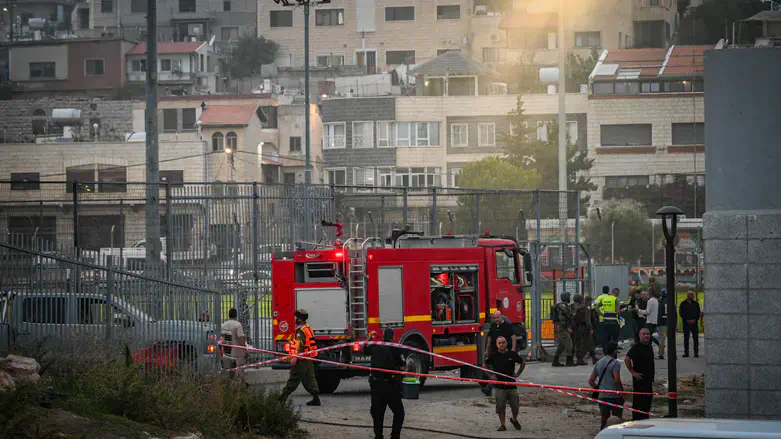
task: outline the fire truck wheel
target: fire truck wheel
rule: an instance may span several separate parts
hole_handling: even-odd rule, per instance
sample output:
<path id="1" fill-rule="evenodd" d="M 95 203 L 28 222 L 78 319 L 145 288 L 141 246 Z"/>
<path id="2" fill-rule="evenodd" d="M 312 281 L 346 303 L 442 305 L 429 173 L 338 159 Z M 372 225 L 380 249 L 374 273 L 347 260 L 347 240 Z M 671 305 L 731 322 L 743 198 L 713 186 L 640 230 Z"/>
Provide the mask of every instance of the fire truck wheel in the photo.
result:
<path id="1" fill-rule="evenodd" d="M 409 352 L 406 358 L 406 371 L 421 374 L 427 374 L 429 370 L 429 359 L 425 356 L 417 352 Z M 425 350 L 424 346 L 418 342 L 414 341 L 408 341 L 404 344 L 418 349 Z M 424 376 L 419 378 L 421 389 L 423 386 L 426 379 Z"/>
<path id="2" fill-rule="evenodd" d="M 316 375 L 317 384 L 321 394 L 330 394 L 335 392 L 339 385 L 341 380 L 341 377 L 335 373 L 331 372 L 324 371 L 322 372 L 317 372 Z"/>

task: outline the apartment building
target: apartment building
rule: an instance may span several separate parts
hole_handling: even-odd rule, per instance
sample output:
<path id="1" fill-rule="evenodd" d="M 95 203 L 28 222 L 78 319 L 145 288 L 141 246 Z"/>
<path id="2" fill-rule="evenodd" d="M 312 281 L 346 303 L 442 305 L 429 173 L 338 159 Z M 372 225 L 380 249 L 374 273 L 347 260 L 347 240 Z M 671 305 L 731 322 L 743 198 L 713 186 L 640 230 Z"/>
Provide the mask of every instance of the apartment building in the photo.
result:
<path id="1" fill-rule="evenodd" d="M 256 22 L 259 0 L 157 0 L 158 41 L 208 41 L 214 35 L 218 46 L 222 47 L 244 35 L 256 35 Z M 98 32 L 106 30 L 135 39 L 146 38 L 146 0 L 89 0 L 86 7 L 81 6 L 80 16 L 87 16 L 89 24 L 88 28 Z"/>
<path id="2" fill-rule="evenodd" d="M 204 42 L 160 42 L 158 46 L 158 81 L 159 85 L 168 89 L 166 95 L 171 94 L 181 95 L 188 94 L 207 94 L 217 92 L 219 80 L 218 75 L 219 68 L 216 62 L 216 55 L 208 44 Z M 126 69 L 129 82 L 141 84 L 146 80 L 147 60 L 146 42 L 141 42 L 128 52 L 126 58 Z"/>
<path id="3" fill-rule="evenodd" d="M 105 96 L 126 83 L 127 75 L 124 66 L 125 56 L 136 43 L 119 37 L 106 37 L 108 38 L 50 39 L 35 41 L 15 41 L 6 45 L 8 54 L 9 76 L 15 94 L 25 97 L 42 97 L 55 95 L 88 96 Z"/>
<path id="4" fill-rule="evenodd" d="M 591 76 L 591 93 L 588 99 L 588 152 L 595 160 L 590 175 L 593 183 L 600 186 L 591 199 L 597 206 L 606 190 L 627 187 L 669 184 L 681 177 L 704 188 L 705 119 L 704 108 L 704 53 L 714 46 L 673 46 L 668 49 L 641 49 L 604 51 Z"/>
<path id="5" fill-rule="evenodd" d="M 78 0 L 16 0 L 4 2 L 0 8 L 0 40 L 9 42 L 14 41 L 33 40 L 35 31 L 44 29 L 50 25 L 60 29 L 67 29 L 72 25 L 71 14 Z"/>

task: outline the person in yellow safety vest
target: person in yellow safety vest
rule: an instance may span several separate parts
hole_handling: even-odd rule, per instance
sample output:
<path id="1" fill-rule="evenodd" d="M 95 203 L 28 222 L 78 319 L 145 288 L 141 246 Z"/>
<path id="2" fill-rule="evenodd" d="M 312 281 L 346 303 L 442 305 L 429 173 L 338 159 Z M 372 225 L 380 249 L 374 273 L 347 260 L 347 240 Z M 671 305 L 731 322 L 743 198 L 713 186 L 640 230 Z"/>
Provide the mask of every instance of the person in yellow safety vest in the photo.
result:
<path id="1" fill-rule="evenodd" d="M 603 334 L 602 338 L 603 346 L 612 341 L 618 342 L 620 327 L 618 318 L 619 314 L 619 303 L 618 301 L 619 289 L 615 287 L 610 294 L 606 294 L 600 295 L 597 299 L 597 307 L 600 318 L 600 324 Z"/>
<path id="2" fill-rule="evenodd" d="M 281 401 L 286 401 L 290 394 L 302 383 L 306 391 L 312 395 L 313 399 L 306 404 L 308 406 L 320 406 L 321 402 L 319 396 L 319 388 L 316 380 L 314 363 L 310 360 L 293 357 L 290 361 L 291 367 L 289 378 L 280 396 Z M 295 333 L 289 338 L 291 347 L 290 353 L 294 355 L 305 355 L 309 357 L 317 357 L 315 337 L 313 329 L 307 323 L 309 315 L 307 311 L 303 309 L 297 309 L 294 313 L 296 320 L 297 327 Z"/>
<path id="3" fill-rule="evenodd" d="M 606 297 L 610 295 L 610 290 L 609 286 L 605 285 L 602 289 L 602 294 L 597 297 L 594 306 L 595 311 L 596 311 L 599 318 L 599 322 L 597 330 L 598 340 L 598 346 L 604 347 L 606 343 L 605 340 L 605 331 L 603 323 L 603 316 L 602 303 Z"/>

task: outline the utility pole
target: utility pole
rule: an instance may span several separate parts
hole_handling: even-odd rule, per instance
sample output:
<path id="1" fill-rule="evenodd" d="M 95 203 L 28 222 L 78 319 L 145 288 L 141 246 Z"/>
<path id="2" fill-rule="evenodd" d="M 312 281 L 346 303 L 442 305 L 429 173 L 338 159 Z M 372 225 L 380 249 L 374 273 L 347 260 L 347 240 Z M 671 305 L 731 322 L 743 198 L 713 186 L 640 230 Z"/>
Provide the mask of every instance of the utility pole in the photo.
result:
<path id="1" fill-rule="evenodd" d="M 305 189 L 304 212 L 304 232 L 303 237 L 305 241 L 309 240 L 311 230 L 312 226 L 310 217 L 312 212 L 311 205 L 311 176 L 310 147 L 311 143 L 310 134 L 310 72 L 309 52 L 310 0 L 304 0 L 303 4 L 305 23 L 304 33 L 305 67 L 305 130 Z"/>
<path id="2" fill-rule="evenodd" d="M 159 274 L 161 247 L 160 237 L 159 176 L 158 112 L 157 107 L 157 33 L 156 0 L 146 0 L 147 20 L 147 54 L 146 61 L 147 65 L 146 80 L 146 141 L 145 145 L 146 157 L 146 201 L 145 208 L 146 270 L 152 274 Z"/>
<path id="3" fill-rule="evenodd" d="M 566 123 L 566 53 L 564 11 L 564 0 L 559 0 L 558 29 L 558 67 L 559 71 L 558 92 L 559 97 L 558 130 L 559 204 L 560 240 L 562 244 L 562 258 L 561 265 L 563 269 L 561 283 L 563 291 L 567 291 L 566 263 L 565 256 L 567 245 L 568 200 L 567 185 L 567 160 L 566 156 L 567 148 Z"/>

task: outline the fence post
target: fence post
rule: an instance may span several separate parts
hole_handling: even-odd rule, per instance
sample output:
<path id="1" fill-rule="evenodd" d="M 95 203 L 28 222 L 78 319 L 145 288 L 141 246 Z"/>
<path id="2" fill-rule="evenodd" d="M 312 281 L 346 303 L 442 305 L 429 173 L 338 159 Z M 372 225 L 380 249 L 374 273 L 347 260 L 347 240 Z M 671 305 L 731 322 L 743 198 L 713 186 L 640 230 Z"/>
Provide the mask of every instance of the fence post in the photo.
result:
<path id="1" fill-rule="evenodd" d="M 479 236 L 481 234 L 480 225 L 480 202 L 481 196 L 478 192 L 475 196 L 475 222 L 474 226 L 475 230 L 475 234 Z"/>
<path id="2" fill-rule="evenodd" d="M 408 223 L 408 188 L 404 186 L 403 191 L 403 223 L 405 223 L 401 225 L 402 230 Z"/>
<path id="3" fill-rule="evenodd" d="M 385 226 L 385 196 L 381 194 L 380 199 L 381 203 L 380 204 L 380 237 L 381 235 L 382 237 L 385 232 L 384 230 Z"/>
<path id="4" fill-rule="evenodd" d="M 577 284 L 578 288 L 578 293 L 583 294 L 583 277 L 580 265 L 580 216 L 581 214 L 580 191 L 575 191 L 576 200 L 575 233 L 575 257 L 576 275 L 576 279 L 580 279 Z"/>
<path id="5" fill-rule="evenodd" d="M 78 181 L 73 181 L 72 185 L 73 201 L 73 237 L 74 253 L 77 260 L 80 258 L 79 239 L 79 225 L 78 202 L 78 191 L 79 185 Z"/>
<path id="6" fill-rule="evenodd" d="M 540 191 L 539 188 L 536 192 L 536 223 L 537 241 L 541 243 L 541 202 Z"/>
<path id="7" fill-rule="evenodd" d="M 253 299 L 254 303 L 253 308 L 254 317 L 253 322 L 252 343 L 256 346 L 260 347 L 259 326 L 260 319 L 259 310 L 259 296 L 258 292 L 259 286 L 259 266 L 258 253 L 259 245 L 258 241 L 259 211 L 259 196 L 257 183 L 253 183 L 252 232 L 253 235 L 252 240 L 252 258 L 254 278 Z"/>
<path id="8" fill-rule="evenodd" d="M 120 267 L 124 267 L 123 258 L 123 253 L 125 245 L 125 241 L 126 237 L 125 232 L 125 223 L 124 204 L 124 200 L 120 199 L 120 233 L 121 238 L 119 244 L 120 248 L 119 255 L 119 263 Z"/>
<path id="9" fill-rule="evenodd" d="M 165 229 L 166 237 L 166 279 L 172 282 L 172 267 L 173 263 L 172 252 L 172 242 L 167 242 L 172 239 L 172 233 L 171 235 L 173 218 L 172 213 L 173 208 L 172 205 L 171 186 L 170 182 L 166 182 L 165 190 L 166 206 L 166 225 Z"/>
<path id="10" fill-rule="evenodd" d="M 438 235 L 439 230 L 438 229 L 438 222 L 437 192 L 437 188 L 433 186 L 432 191 L 432 213 L 431 230 L 431 234 L 435 236 Z"/>
<path id="11" fill-rule="evenodd" d="M 112 336 L 113 324 L 112 315 L 113 317 L 112 306 L 112 294 L 114 290 L 113 255 L 107 255 L 106 260 L 107 270 L 106 279 L 105 308 L 104 312 L 106 329 L 105 334 L 107 340 L 111 340 Z"/>

